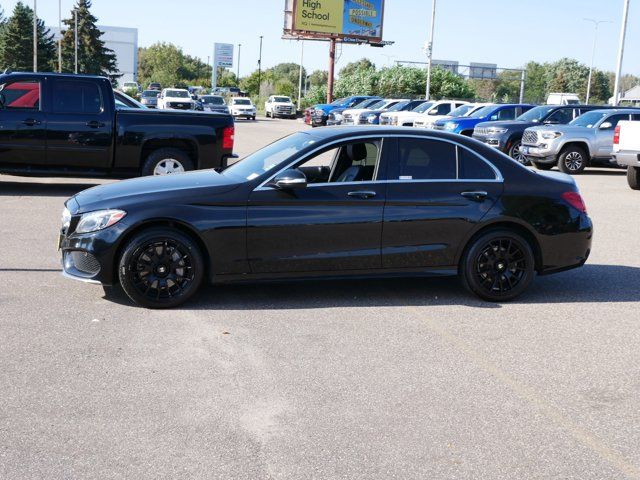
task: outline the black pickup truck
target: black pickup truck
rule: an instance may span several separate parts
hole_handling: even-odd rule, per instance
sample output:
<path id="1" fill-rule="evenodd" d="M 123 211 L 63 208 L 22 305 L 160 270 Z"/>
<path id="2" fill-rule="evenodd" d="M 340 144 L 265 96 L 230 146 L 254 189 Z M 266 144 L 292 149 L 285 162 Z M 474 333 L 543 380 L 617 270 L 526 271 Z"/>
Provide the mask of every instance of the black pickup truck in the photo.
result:
<path id="1" fill-rule="evenodd" d="M 175 111 L 117 107 L 112 87 L 108 79 L 95 76 L 47 73 L 11 73 L 0 75 L 0 173 L 37 176 L 99 176 L 126 177 L 177 173 L 189 170 L 211 168 L 222 169 L 233 155 L 234 127 L 233 118 L 227 114 Z"/>

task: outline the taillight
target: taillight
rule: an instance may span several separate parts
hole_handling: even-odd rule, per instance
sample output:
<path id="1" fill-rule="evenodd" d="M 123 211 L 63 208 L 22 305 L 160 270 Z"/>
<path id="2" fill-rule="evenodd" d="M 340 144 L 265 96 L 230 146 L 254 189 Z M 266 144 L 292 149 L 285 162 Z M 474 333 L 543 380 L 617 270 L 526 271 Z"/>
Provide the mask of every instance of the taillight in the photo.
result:
<path id="1" fill-rule="evenodd" d="M 228 150 L 233 150 L 234 144 L 234 132 L 235 134 L 234 126 L 228 126 L 223 129 L 222 148 Z"/>
<path id="2" fill-rule="evenodd" d="M 575 192 L 564 192 L 561 197 L 564 201 L 579 211 L 583 213 L 587 212 L 586 206 L 583 199 L 580 194 L 581 193 Z"/>
<path id="3" fill-rule="evenodd" d="M 620 127 L 619 125 L 615 127 L 613 140 L 613 144 L 615 145 L 619 145 L 620 135 Z"/>

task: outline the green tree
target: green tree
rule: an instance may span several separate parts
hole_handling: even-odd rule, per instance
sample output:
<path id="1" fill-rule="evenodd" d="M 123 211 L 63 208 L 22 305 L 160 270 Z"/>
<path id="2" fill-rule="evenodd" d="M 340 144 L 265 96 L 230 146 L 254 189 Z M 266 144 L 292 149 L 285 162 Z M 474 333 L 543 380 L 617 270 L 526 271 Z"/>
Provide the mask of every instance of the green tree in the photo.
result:
<path id="1" fill-rule="evenodd" d="M 106 47 L 104 41 L 100 39 L 103 34 L 96 25 L 97 19 L 90 11 L 92 4 L 91 0 L 77 0 L 74 10 L 77 10 L 78 30 L 78 73 L 101 75 L 110 77 L 113 82 L 118 78 L 116 55 L 112 50 Z M 75 68 L 75 23 L 73 11 L 70 18 L 63 21 L 67 28 L 63 30 L 62 48 L 63 72 L 73 72 Z"/>
<path id="2" fill-rule="evenodd" d="M 3 25 L 0 42 L 0 65 L 3 69 L 8 68 L 12 70 L 27 71 L 33 71 L 33 10 L 21 2 L 17 2 L 12 15 Z M 37 24 L 38 54 L 38 71 L 50 71 L 55 68 L 56 50 L 53 36 L 45 26 L 43 21 L 38 19 Z"/>
<path id="3" fill-rule="evenodd" d="M 544 103 L 548 94 L 548 91 L 545 72 L 546 72 L 546 67 L 539 63 L 531 61 L 525 66 L 525 102 L 532 103 Z"/>
<path id="4" fill-rule="evenodd" d="M 311 87 L 317 87 L 326 86 L 328 82 L 328 72 L 321 70 L 316 70 L 308 76 L 308 82 Z"/>
<path id="5" fill-rule="evenodd" d="M 139 56 L 138 79 L 144 86 L 151 82 L 158 82 L 165 86 L 175 86 L 182 82 L 181 73 L 184 57 L 182 51 L 176 45 L 162 42 L 151 45 L 150 47 L 139 50 Z"/>
<path id="6" fill-rule="evenodd" d="M 239 86 L 239 83 L 235 73 L 227 69 L 219 68 L 218 67 L 217 86 L 222 87 L 235 87 Z"/>
<path id="7" fill-rule="evenodd" d="M 344 97 L 354 95 L 376 95 L 378 91 L 378 82 L 379 76 L 374 67 L 354 69 L 349 75 L 344 75 L 339 77 L 335 84 L 334 91 L 334 96 L 339 97 Z"/>
<path id="8" fill-rule="evenodd" d="M 376 68 L 374 64 L 368 58 L 363 58 L 357 61 L 349 63 L 339 71 L 339 76 L 347 76 L 352 75 L 355 71 L 360 70 L 368 70 Z"/>

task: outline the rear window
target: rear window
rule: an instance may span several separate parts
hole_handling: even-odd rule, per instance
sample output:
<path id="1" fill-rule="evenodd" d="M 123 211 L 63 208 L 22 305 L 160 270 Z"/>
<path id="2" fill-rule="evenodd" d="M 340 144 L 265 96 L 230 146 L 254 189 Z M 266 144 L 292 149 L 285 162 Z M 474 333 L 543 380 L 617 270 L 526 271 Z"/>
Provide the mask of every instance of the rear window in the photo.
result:
<path id="1" fill-rule="evenodd" d="M 53 104 L 54 112 L 59 113 L 80 113 L 93 114 L 102 112 L 102 102 L 100 92 L 97 85 L 89 82 L 69 81 L 59 80 L 54 83 L 53 94 Z"/>

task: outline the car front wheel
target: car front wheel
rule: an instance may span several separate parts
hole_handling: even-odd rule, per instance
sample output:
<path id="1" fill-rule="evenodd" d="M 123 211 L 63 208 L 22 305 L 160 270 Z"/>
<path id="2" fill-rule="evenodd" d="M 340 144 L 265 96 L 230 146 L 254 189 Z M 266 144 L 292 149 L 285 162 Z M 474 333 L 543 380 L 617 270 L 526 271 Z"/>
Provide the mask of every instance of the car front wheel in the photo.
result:
<path id="1" fill-rule="evenodd" d="M 487 232 L 475 239 L 468 248 L 461 262 L 460 271 L 463 283 L 468 290 L 482 299 L 495 302 L 511 300 L 524 292 L 529 286 L 533 279 L 535 270 L 535 261 L 532 249 L 528 242 L 522 237 L 513 231 L 500 229 Z"/>
<path id="2" fill-rule="evenodd" d="M 527 159 L 525 155 L 520 152 L 521 141 L 516 140 L 511 146 L 508 152 L 509 156 L 520 163 L 526 166 L 530 164 L 529 160 Z"/>
<path id="3" fill-rule="evenodd" d="M 582 173 L 587 165 L 587 156 L 585 152 L 582 148 L 575 146 L 570 146 L 561 152 L 558 161 L 558 167 L 561 172 L 573 175 Z"/>
<path id="4" fill-rule="evenodd" d="M 152 228 L 135 235 L 125 247 L 119 260 L 118 273 L 121 286 L 130 299 L 139 305 L 149 308 L 170 308 L 178 306 L 189 299 L 197 292 L 204 278 L 204 263 L 203 256 L 197 245 L 192 239 L 178 231 L 168 228 Z"/>

